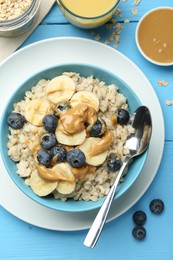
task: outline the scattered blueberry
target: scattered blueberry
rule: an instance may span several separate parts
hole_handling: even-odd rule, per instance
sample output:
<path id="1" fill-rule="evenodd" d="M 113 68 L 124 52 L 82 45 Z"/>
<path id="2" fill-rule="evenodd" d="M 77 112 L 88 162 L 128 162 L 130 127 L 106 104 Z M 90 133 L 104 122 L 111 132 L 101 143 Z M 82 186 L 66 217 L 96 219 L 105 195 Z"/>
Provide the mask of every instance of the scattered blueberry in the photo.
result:
<path id="1" fill-rule="evenodd" d="M 62 162 L 66 160 L 67 152 L 65 148 L 61 146 L 53 146 L 55 147 L 51 148 L 50 153 L 51 158 L 54 162 L 58 162 L 58 163 Z"/>
<path id="2" fill-rule="evenodd" d="M 133 215 L 133 220 L 136 225 L 141 226 L 145 224 L 147 217 L 145 213 L 146 212 L 140 211 L 136 211 Z"/>
<path id="3" fill-rule="evenodd" d="M 44 133 L 41 135 L 40 142 L 40 143 L 42 147 L 43 148 L 47 150 L 48 150 L 55 146 L 57 142 L 56 137 L 54 134 L 50 133 Z"/>
<path id="4" fill-rule="evenodd" d="M 103 135 L 105 131 L 105 124 L 103 120 L 97 119 L 97 120 L 90 130 L 90 136 L 95 137 L 97 137 Z"/>
<path id="5" fill-rule="evenodd" d="M 23 126 L 25 122 L 25 118 L 19 113 L 15 112 L 13 112 L 8 116 L 7 121 L 10 127 L 14 129 L 21 129 Z"/>
<path id="6" fill-rule="evenodd" d="M 117 121 L 120 125 L 126 125 L 128 122 L 130 118 L 129 112 L 127 110 L 120 108 L 119 110 L 118 108 Z"/>
<path id="7" fill-rule="evenodd" d="M 150 203 L 149 207 L 152 213 L 157 214 L 161 214 L 163 212 L 164 208 L 164 204 L 162 200 L 160 199 L 153 199 Z"/>
<path id="8" fill-rule="evenodd" d="M 49 132 L 54 132 L 57 126 L 58 119 L 55 115 L 51 114 L 49 114 L 45 116 L 44 117 L 42 121 L 42 124 L 45 130 Z"/>
<path id="9" fill-rule="evenodd" d="M 119 170 L 122 164 L 122 161 L 115 158 L 117 157 L 113 154 L 110 154 L 108 158 L 107 159 L 107 164 L 108 170 L 112 171 L 110 172 L 114 172 L 118 170 Z"/>
<path id="10" fill-rule="evenodd" d="M 72 167 L 79 168 L 85 165 L 86 158 L 84 153 L 79 149 L 72 149 L 74 150 L 69 150 L 71 151 L 67 152 L 67 161 Z"/>
<path id="11" fill-rule="evenodd" d="M 39 152 L 38 150 L 37 157 L 38 163 L 43 165 L 47 167 L 49 164 L 51 158 L 49 153 L 48 152 L 44 150 L 40 150 Z"/>
<path id="12" fill-rule="evenodd" d="M 143 240 L 146 236 L 146 229 L 144 227 L 140 226 L 135 226 L 132 231 L 132 234 L 135 239 L 139 240 Z"/>

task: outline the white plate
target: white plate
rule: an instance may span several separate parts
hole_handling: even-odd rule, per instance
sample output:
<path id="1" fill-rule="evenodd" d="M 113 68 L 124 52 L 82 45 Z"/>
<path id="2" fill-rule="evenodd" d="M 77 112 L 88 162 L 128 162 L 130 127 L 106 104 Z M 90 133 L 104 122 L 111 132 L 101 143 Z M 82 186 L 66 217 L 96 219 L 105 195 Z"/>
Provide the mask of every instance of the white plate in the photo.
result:
<path id="1" fill-rule="evenodd" d="M 109 216 L 108 221 L 115 219 L 126 211 L 139 200 L 151 183 L 157 172 L 163 152 L 164 144 L 164 124 L 163 117 L 160 105 L 156 95 L 152 87 L 147 79 L 135 64 L 131 62 L 128 58 L 112 48 L 98 42 L 80 38 L 66 37 L 62 38 L 55 38 L 42 41 L 28 46 L 20 50 L 15 53 L 0 65 L 0 79 L 1 93 L 0 114 L 10 94 L 10 90 L 16 88 L 27 78 L 37 71 L 44 68 L 62 63 L 73 62 L 88 63 L 105 68 L 114 73 L 126 82 L 135 92 L 143 104 L 149 107 L 152 115 L 153 125 L 153 131 L 147 159 L 144 167 L 140 176 L 129 190 L 122 196 L 113 203 Z M 66 213 L 54 211 L 39 205 L 24 195 L 13 183 L 9 177 L 0 158 L 0 205 L 17 217 L 31 224 L 48 229 L 65 231 L 80 230 L 89 228 L 96 214 L 96 210 L 86 213 Z"/>

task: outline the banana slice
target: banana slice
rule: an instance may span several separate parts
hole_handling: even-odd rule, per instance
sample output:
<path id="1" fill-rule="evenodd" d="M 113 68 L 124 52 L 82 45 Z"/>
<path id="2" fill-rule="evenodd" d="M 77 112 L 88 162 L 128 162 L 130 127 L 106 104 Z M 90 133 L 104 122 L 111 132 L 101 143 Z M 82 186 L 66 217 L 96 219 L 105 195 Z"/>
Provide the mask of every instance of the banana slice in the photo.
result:
<path id="1" fill-rule="evenodd" d="M 62 163 L 55 165 L 53 168 L 54 170 L 64 172 L 64 176 L 68 177 L 70 181 L 59 181 L 56 188 L 57 191 L 62 194 L 69 194 L 73 192 L 75 190 L 76 184 L 75 178 L 68 163 Z"/>
<path id="2" fill-rule="evenodd" d="M 73 107 L 81 103 L 84 103 L 91 106 L 92 107 L 97 111 L 99 110 L 99 100 L 96 95 L 91 92 L 85 91 L 80 91 L 76 93 L 72 96 L 72 97 L 70 101 L 71 106 Z"/>
<path id="3" fill-rule="evenodd" d="M 85 141 L 86 135 L 86 131 L 85 129 L 82 131 L 78 133 L 72 134 L 69 135 L 65 133 L 65 130 L 62 124 L 59 121 L 58 126 L 55 132 L 56 137 L 59 143 L 70 146 L 80 145 L 81 144 Z"/>
<path id="4" fill-rule="evenodd" d="M 72 183 L 65 181 L 62 181 L 58 182 L 57 188 L 56 188 L 58 192 L 65 195 L 65 194 L 69 194 L 73 192 L 75 190 L 76 184 L 77 183 Z"/>
<path id="5" fill-rule="evenodd" d="M 73 80 L 69 77 L 65 75 L 61 75 L 52 79 L 49 83 L 46 89 L 46 94 L 49 101 L 58 105 L 59 104 L 66 102 L 71 98 L 75 91 L 75 84 Z"/>
<path id="6" fill-rule="evenodd" d="M 38 194 L 36 195 L 43 197 L 41 196 L 46 196 L 51 193 L 55 190 L 57 186 L 57 182 L 49 182 L 42 179 L 38 174 L 37 170 L 33 171 L 30 178 L 25 181 L 27 185 L 31 187 L 35 194 Z"/>
<path id="7" fill-rule="evenodd" d="M 75 177 L 71 170 L 71 168 L 69 164 L 65 162 L 63 163 L 59 163 L 55 165 L 52 169 L 53 171 L 60 172 L 63 177 L 67 179 L 68 180 L 62 180 L 63 182 L 67 182 L 66 181 L 71 183 L 75 183 Z M 60 182 L 62 181 L 58 181 L 58 183 Z"/>
<path id="8" fill-rule="evenodd" d="M 26 120 L 33 124 L 33 125 L 40 126 L 42 125 L 42 120 L 45 115 L 50 114 L 53 112 L 53 107 L 49 101 L 47 99 L 43 98 L 41 99 L 35 99 L 30 101 L 26 106 L 25 112 L 25 116 Z"/>
<path id="9" fill-rule="evenodd" d="M 89 138 L 87 138 L 83 144 L 79 146 L 79 149 L 85 154 L 86 158 L 86 163 L 93 166 L 97 166 L 102 164 L 106 159 L 108 154 L 108 151 L 105 151 L 103 152 L 93 156 L 91 152 L 93 147 L 95 147 L 98 142 L 102 140 L 101 138 L 91 137 Z"/>

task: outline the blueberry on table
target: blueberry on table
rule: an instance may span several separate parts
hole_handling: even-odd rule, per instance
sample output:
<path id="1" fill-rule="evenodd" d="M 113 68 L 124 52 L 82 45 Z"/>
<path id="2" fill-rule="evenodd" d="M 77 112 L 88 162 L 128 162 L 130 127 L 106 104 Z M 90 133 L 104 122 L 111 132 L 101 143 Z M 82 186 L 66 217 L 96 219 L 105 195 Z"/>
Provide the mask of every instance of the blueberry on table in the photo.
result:
<path id="1" fill-rule="evenodd" d="M 118 108 L 117 121 L 120 125 L 126 125 L 128 122 L 130 118 L 130 115 L 128 111 L 124 109 L 120 108 L 119 110 Z"/>
<path id="2" fill-rule="evenodd" d="M 42 147 L 43 148 L 47 150 L 49 150 L 56 145 L 57 141 L 56 136 L 52 133 L 43 133 L 41 136 L 40 140 L 40 144 Z"/>
<path id="3" fill-rule="evenodd" d="M 153 199 L 150 203 L 149 207 L 152 213 L 157 214 L 157 215 L 162 213 L 164 209 L 164 202 L 160 199 Z"/>
<path id="4" fill-rule="evenodd" d="M 38 163 L 43 165 L 47 167 L 49 165 L 51 158 L 50 154 L 46 151 L 45 150 L 42 150 L 38 151 L 37 155 L 37 159 Z"/>
<path id="5" fill-rule="evenodd" d="M 71 151 L 67 152 L 67 161 L 72 167 L 79 168 L 85 165 L 86 159 L 85 154 L 79 149 L 72 149 L 74 150 L 69 150 Z"/>
<path id="6" fill-rule="evenodd" d="M 21 114 L 16 112 L 13 112 L 8 116 L 7 121 L 10 127 L 14 129 L 21 129 L 23 127 L 26 120 L 25 119 Z"/>
<path id="7" fill-rule="evenodd" d="M 57 126 L 58 118 L 53 114 L 49 114 L 45 116 L 44 117 L 42 121 L 42 124 L 45 130 L 49 132 L 54 132 Z"/>
<path id="8" fill-rule="evenodd" d="M 114 154 L 110 154 L 107 159 L 107 167 L 109 171 L 114 172 L 118 170 L 119 170 L 122 165 L 122 161 L 117 159 L 115 155 Z"/>
<path id="9" fill-rule="evenodd" d="M 144 227 L 140 226 L 135 226 L 132 231 L 132 234 L 135 239 L 139 240 L 143 240 L 146 236 L 146 229 Z"/>
<path id="10" fill-rule="evenodd" d="M 58 163 L 62 162 L 66 160 L 67 152 L 65 148 L 61 146 L 53 146 L 55 147 L 51 148 L 50 152 L 51 160 L 55 161 L 53 162 L 58 162 Z"/>
<path id="11" fill-rule="evenodd" d="M 97 120 L 90 130 L 90 136 L 94 137 L 98 137 L 103 135 L 106 129 L 106 125 L 104 121 L 100 119 L 97 119 Z"/>
<path id="12" fill-rule="evenodd" d="M 141 226 L 145 224 L 147 217 L 145 213 L 145 212 L 138 210 L 140 211 L 136 211 L 133 215 L 133 220 L 136 225 Z"/>

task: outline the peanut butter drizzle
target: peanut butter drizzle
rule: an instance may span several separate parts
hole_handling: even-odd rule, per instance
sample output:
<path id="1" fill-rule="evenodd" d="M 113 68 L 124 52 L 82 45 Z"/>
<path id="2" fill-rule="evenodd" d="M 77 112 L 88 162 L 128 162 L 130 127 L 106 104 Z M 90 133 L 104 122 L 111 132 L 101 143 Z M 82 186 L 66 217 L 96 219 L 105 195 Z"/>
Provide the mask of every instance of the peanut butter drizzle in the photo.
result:
<path id="1" fill-rule="evenodd" d="M 105 135 L 104 135 L 100 141 L 98 141 L 91 150 L 90 153 L 91 156 L 95 156 L 106 151 L 113 142 L 113 133 L 109 130 L 108 130 Z"/>
<path id="2" fill-rule="evenodd" d="M 87 174 L 94 174 L 96 169 L 96 167 L 88 165 L 85 165 L 85 166 L 78 168 L 76 168 L 72 167 L 72 172 L 76 178 L 82 180 L 86 175 Z"/>
<path id="3" fill-rule="evenodd" d="M 56 171 L 50 168 L 48 168 L 42 165 L 40 165 L 36 163 L 36 166 L 39 176 L 43 179 L 50 182 L 61 181 L 68 181 L 73 183 L 74 182 L 74 178 L 73 180 L 68 178 L 67 176 L 64 176 L 63 171 L 60 170 Z"/>
<path id="4" fill-rule="evenodd" d="M 46 181 L 52 182 L 59 181 L 70 181 L 68 182 L 74 183 L 75 179 L 75 176 L 74 178 L 70 178 L 64 175 L 63 170 L 58 169 L 58 171 L 51 169 L 53 168 L 48 168 L 43 165 L 38 164 L 36 156 L 37 152 L 36 147 L 33 152 L 34 160 L 36 167 L 37 170 L 40 177 Z"/>
<path id="5" fill-rule="evenodd" d="M 115 126 L 117 123 L 117 119 L 115 115 L 111 115 L 110 118 L 110 119 L 112 126 Z"/>
<path id="6" fill-rule="evenodd" d="M 68 110 L 61 116 L 60 120 L 67 134 L 74 134 L 82 131 L 86 128 L 85 123 L 87 122 L 91 125 L 93 125 L 97 119 L 96 114 L 97 113 L 96 111 L 93 107 L 86 105 L 88 104 L 83 104 L 81 103 L 72 108 Z"/>

